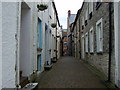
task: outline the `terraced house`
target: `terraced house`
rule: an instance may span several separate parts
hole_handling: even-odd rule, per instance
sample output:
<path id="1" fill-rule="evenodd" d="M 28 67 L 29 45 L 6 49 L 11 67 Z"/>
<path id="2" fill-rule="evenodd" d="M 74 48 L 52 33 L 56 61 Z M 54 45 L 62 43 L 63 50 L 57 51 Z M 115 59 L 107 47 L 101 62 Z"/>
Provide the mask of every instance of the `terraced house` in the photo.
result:
<path id="1" fill-rule="evenodd" d="M 89 3 L 84 3 L 80 14 L 81 18 L 82 19 L 80 19 L 82 23 L 80 27 L 81 29 L 80 33 L 81 32 L 80 36 L 81 40 L 81 59 L 86 60 L 91 64 L 98 68 L 101 71 L 109 78 L 109 75 L 111 75 L 111 77 L 114 77 L 114 71 L 112 72 L 109 71 L 109 69 L 112 70 L 112 69 L 114 70 L 115 68 L 114 63 L 115 62 L 110 60 L 114 60 L 113 54 L 114 52 L 114 43 L 111 42 L 114 42 L 114 37 L 111 35 L 114 35 L 114 28 L 113 23 L 114 19 L 113 14 L 113 3 L 101 2 L 91 2 Z M 109 67 L 109 63 L 112 62 L 111 65 L 113 67 Z"/>
<path id="2" fill-rule="evenodd" d="M 47 0 L 43 2 L 42 0 L 38 2 L 28 2 L 23 0 L 22 2 L 0 2 L 0 6 L 2 9 L 2 14 L 0 15 L 0 19 L 2 18 L 1 22 L 0 22 L 2 26 L 2 59 L 0 59 L 2 64 L 2 72 L 0 69 L 0 72 L 2 75 L 0 79 L 1 84 L 0 85 L 0 89 L 3 88 L 9 88 L 24 87 L 27 83 L 32 82 L 33 82 L 38 75 L 47 67 L 51 67 L 52 65 L 52 60 L 60 57 L 59 48 L 60 48 L 59 44 L 61 36 L 61 30 L 58 16 L 55 4 L 53 0 Z M 39 6 L 41 5 L 45 5 L 44 9 Z M 1 37 L 1 32 L 0 35 Z"/>
<path id="3" fill-rule="evenodd" d="M 117 19 L 119 19 L 119 9 L 118 11 L 119 6 L 119 2 L 105 2 L 99 1 L 97 2 L 84 2 L 82 6 L 78 11 L 72 28 L 71 29 L 73 34 L 74 46 L 75 50 L 72 52 L 75 52 L 74 56 L 82 60 L 87 62 L 96 68 L 106 76 L 106 80 L 113 82 L 116 86 L 120 87 L 119 68 L 120 67 L 118 57 L 119 57 L 118 52 L 119 51 L 118 48 L 119 48 L 118 43 L 118 32 L 117 34 L 119 23 Z"/>

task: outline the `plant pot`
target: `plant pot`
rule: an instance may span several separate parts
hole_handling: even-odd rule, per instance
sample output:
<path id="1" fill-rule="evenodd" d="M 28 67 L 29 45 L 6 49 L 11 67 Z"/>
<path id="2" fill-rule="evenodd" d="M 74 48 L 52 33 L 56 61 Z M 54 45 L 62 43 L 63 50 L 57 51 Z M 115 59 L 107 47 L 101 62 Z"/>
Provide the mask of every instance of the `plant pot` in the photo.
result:
<path id="1" fill-rule="evenodd" d="M 56 28 L 57 24 L 56 23 L 52 23 L 51 26 L 52 28 Z"/>
<path id="2" fill-rule="evenodd" d="M 41 10 L 39 11 L 43 11 L 46 10 L 48 7 L 48 5 L 44 4 L 39 4 L 41 5 L 37 5 L 38 11 Z"/>

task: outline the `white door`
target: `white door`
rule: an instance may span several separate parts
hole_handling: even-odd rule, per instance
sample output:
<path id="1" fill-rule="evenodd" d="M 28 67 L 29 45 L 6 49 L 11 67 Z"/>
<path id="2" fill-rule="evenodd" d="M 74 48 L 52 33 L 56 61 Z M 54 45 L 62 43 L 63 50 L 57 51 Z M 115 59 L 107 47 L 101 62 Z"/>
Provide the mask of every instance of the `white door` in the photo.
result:
<path id="1" fill-rule="evenodd" d="M 85 54 L 84 47 L 84 36 L 82 36 L 81 41 L 81 57 L 83 60 L 85 56 L 83 55 Z"/>

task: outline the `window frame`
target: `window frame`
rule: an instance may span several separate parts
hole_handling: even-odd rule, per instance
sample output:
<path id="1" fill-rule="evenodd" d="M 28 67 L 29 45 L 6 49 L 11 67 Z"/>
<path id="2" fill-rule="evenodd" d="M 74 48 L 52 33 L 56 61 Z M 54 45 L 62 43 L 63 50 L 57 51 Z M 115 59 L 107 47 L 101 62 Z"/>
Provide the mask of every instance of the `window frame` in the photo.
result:
<path id="1" fill-rule="evenodd" d="M 88 36 L 88 31 L 85 35 L 85 52 L 88 53 L 89 51 L 88 52 L 89 44 L 88 39 L 89 41 Z"/>
<path id="2" fill-rule="evenodd" d="M 96 10 L 99 8 L 102 3 L 102 0 L 96 0 Z"/>
<path id="3" fill-rule="evenodd" d="M 96 22 L 96 39 L 97 43 L 96 41 L 97 45 L 97 53 L 102 53 L 103 51 L 103 23 L 102 18 Z M 101 30 L 99 30 L 99 23 L 101 26 Z"/>
<path id="4" fill-rule="evenodd" d="M 88 15 L 88 8 L 87 6 L 85 13 L 85 23 L 84 21 L 85 27 L 87 25 Z M 87 5 L 88 7 L 88 4 Z"/>
<path id="5" fill-rule="evenodd" d="M 89 9 L 89 15 L 92 11 L 93 13 L 93 6 L 94 8 L 93 1 L 89 1 L 89 7 L 88 11 Z"/>
<path id="6" fill-rule="evenodd" d="M 85 19 L 83 15 L 82 17 L 82 30 L 84 29 L 85 23 Z"/>
<path id="7" fill-rule="evenodd" d="M 90 45 L 89 43 L 90 49 L 90 53 L 94 53 L 94 32 L 93 27 L 91 27 L 89 33 Z M 92 33 L 91 34 L 91 32 L 92 32 Z"/>
<path id="8" fill-rule="evenodd" d="M 89 19 L 91 19 L 93 14 L 94 8 L 93 0 L 89 0 L 88 6 L 89 8 L 88 9 Z"/>

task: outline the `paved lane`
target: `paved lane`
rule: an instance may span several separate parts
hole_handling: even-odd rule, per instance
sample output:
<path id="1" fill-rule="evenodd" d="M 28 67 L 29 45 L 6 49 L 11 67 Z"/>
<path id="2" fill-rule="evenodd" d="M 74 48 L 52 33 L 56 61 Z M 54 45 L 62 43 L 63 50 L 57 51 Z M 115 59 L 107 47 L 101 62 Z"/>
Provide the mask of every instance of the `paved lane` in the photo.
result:
<path id="1" fill-rule="evenodd" d="M 65 56 L 67 57 L 63 57 L 54 64 L 51 70 L 43 72 L 39 78 L 39 83 L 38 88 L 105 88 L 105 87 L 101 82 L 98 77 L 91 72 L 80 60 L 77 60 L 73 57 Z"/>

